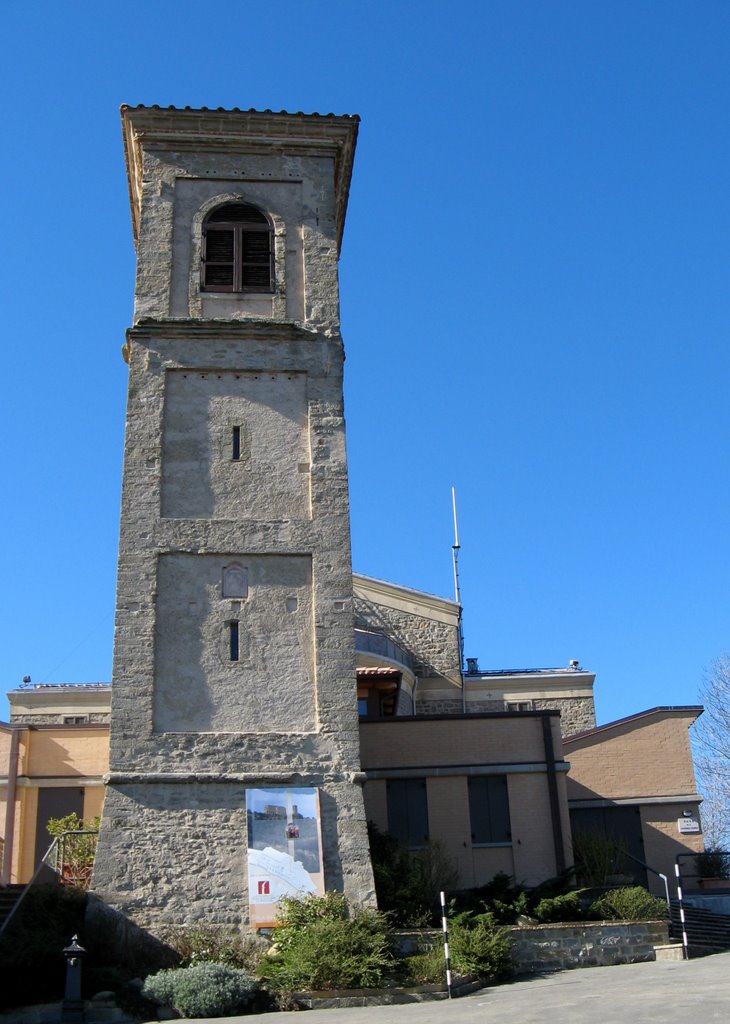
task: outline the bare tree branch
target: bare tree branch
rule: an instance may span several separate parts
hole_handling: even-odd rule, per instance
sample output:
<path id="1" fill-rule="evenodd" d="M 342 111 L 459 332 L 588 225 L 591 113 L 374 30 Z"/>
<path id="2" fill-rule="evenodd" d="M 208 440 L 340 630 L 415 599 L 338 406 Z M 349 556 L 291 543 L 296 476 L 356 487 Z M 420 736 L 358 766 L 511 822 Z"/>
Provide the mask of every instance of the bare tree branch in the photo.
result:
<path id="1" fill-rule="evenodd" d="M 730 653 L 722 655 L 711 665 L 704 678 L 699 695 L 705 711 L 693 729 L 693 741 L 698 787 L 704 798 L 702 809 L 703 830 L 706 848 L 717 847 L 730 848 Z"/>

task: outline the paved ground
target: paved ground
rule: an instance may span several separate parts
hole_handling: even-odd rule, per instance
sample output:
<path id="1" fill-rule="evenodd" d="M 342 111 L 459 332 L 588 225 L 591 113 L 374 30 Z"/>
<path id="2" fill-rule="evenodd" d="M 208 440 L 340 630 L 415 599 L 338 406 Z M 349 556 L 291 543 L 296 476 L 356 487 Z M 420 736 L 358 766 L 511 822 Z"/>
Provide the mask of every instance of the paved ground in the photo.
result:
<path id="1" fill-rule="evenodd" d="M 709 1022 L 730 1020 L 730 952 L 686 962 L 665 962 L 573 970 L 484 990 L 458 1000 L 384 1007 L 308 1011 L 304 1017 L 279 1013 L 220 1019 L 210 1024 L 224 1024 L 235 1020 L 245 1024 L 398 1024 L 505 1024 L 674 1024 L 705 1024 Z"/>

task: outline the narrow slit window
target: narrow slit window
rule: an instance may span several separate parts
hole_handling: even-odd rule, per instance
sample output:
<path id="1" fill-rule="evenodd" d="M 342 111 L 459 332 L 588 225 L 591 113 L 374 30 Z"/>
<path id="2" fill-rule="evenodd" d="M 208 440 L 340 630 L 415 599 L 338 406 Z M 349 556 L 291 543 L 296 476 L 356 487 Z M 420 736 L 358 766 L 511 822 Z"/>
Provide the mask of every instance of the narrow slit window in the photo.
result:
<path id="1" fill-rule="evenodd" d="M 229 647 L 230 659 L 233 663 L 239 660 L 239 624 L 236 620 L 229 623 Z"/>
<path id="2" fill-rule="evenodd" d="M 240 426 L 233 426 L 232 431 L 232 461 L 239 461 L 241 456 L 241 430 Z"/>

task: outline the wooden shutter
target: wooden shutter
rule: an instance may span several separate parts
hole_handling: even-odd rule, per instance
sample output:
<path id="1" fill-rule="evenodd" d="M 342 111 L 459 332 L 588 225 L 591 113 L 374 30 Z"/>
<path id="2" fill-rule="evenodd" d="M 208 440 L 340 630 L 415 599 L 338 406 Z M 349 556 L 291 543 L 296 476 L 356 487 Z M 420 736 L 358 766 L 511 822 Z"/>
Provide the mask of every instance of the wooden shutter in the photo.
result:
<path id="1" fill-rule="evenodd" d="M 234 257 L 235 247 L 234 238 L 235 234 L 233 229 L 208 228 L 205 238 L 205 264 L 204 287 L 223 290 L 234 290 Z"/>
<path id="2" fill-rule="evenodd" d="M 243 230 L 241 234 L 241 255 L 242 285 L 245 290 L 270 290 L 272 281 L 271 264 L 271 231 Z"/>

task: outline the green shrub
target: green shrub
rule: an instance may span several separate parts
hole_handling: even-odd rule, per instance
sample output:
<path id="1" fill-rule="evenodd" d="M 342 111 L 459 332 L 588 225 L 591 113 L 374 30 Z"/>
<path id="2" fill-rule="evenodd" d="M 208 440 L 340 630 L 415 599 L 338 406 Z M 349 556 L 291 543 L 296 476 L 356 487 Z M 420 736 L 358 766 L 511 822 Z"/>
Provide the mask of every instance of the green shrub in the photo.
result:
<path id="1" fill-rule="evenodd" d="M 550 922 L 573 921 L 584 919 L 586 915 L 582 905 L 579 892 L 573 891 L 554 897 L 541 899 L 534 908 L 532 916 L 542 923 Z"/>
<path id="2" fill-rule="evenodd" d="M 515 885 L 510 876 L 503 871 L 498 871 L 491 881 L 477 889 L 470 889 L 458 894 L 450 904 L 450 908 L 458 921 L 460 912 L 467 914 L 469 919 L 484 913 L 490 913 L 497 924 L 504 925 L 513 925 L 520 914 L 529 914 L 532 905 L 531 894 L 524 886 Z"/>
<path id="3" fill-rule="evenodd" d="M 592 918 L 606 920 L 653 920 L 662 919 L 667 916 L 667 907 L 664 900 L 654 897 L 645 889 L 639 886 L 611 889 L 592 904 L 589 913 Z"/>
<path id="4" fill-rule="evenodd" d="M 326 896 L 283 900 L 280 915 L 281 924 L 275 935 L 275 944 L 259 965 L 259 975 L 272 987 L 283 991 L 378 987 L 392 977 L 395 967 L 390 926 L 385 915 L 360 909 L 349 909 L 343 896 L 329 892 Z"/>
<path id="5" fill-rule="evenodd" d="M 244 1011 L 253 998 L 257 982 L 247 972 L 221 964 L 209 963 L 200 963 L 190 967 L 162 971 L 146 979 L 143 990 L 144 996 L 163 1006 L 171 1007 L 186 1017 L 219 1017 L 233 1015 Z"/>
<path id="6" fill-rule="evenodd" d="M 310 894 L 303 897 L 285 897 L 280 900 L 280 907 L 278 919 L 282 926 L 293 929 L 300 929 L 320 920 L 327 920 L 331 921 L 347 919 L 348 915 L 348 904 L 344 895 L 335 891 L 329 891 L 320 896 Z M 277 935 L 277 942 L 281 942 L 281 931 Z"/>
<path id="7" fill-rule="evenodd" d="M 212 926 L 198 923 L 190 926 L 171 927 L 162 932 L 160 937 L 180 958 L 180 966 L 184 967 L 201 962 L 211 962 L 247 970 L 254 974 L 259 962 L 266 949 L 265 941 L 243 936 L 236 931 L 220 926 Z"/>
<path id="8" fill-rule="evenodd" d="M 465 912 L 478 916 L 482 913 L 491 913 L 496 923 L 505 925 L 514 924 L 519 916 L 538 917 L 536 909 L 542 902 L 565 897 L 565 905 L 544 903 L 541 913 L 548 915 L 557 915 L 538 919 L 543 920 L 560 920 L 561 912 L 569 916 L 562 919 L 575 920 L 574 871 L 571 867 L 559 875 L 548 879 L 533 888 L 515 884 L 510 876 L 502 872 L 496 874 L 490 882 L 483 886 L 457 894 L 451 902 L 452 913 Z"/>
<path id="9" fill-rule="evenodd" d="M 468 913 L 473 915 L 488 911 L 492 913 L 496 921 L 502 924 L 513 924 L 518 913 L 527 913 L 525 888 L 519 885 L 515 885 L 512 878 L 504 872 L 497 872 L 489 883 L 482 886 L 460 892 L 450 901 L 451 914 Z"/>
<path id="10" fill-rule="evenodd" d="M 162 1006 L 170 1007 L 174 1006 L 175 992 L 175 976 L 180 968 L 173 968 L 163 970 L 145 979 L 142 992 L 145 997 Z"/>
<path id="11" fill-rule="evenodd" d="M 440 939 L 432 948 L 426 951 L 403 958 L 399 964 L 399 982 L 404 985 L 445 984 L 445 963 L 442 944 Z"/>
<path id="12" fill-rule="evenodd" d="M 456 887 L 458 876 L 455 866 L 439 843 L 432 842 L 422 849 L 412 851 L 388 834 L 380 831 L 370 822 L 368 827 L 372 862 L 378 905 L 382 911 L 388 913 L 394 925 L 402 927 L 422 927 L 436 922 L 440 919 L 439 900 L 440 890 L 448 891 Z"/>
<path id="13" fill-rule="evenodd" d="M 476 975 L 482 978 L 506 979 L 512 974 L 513 964 L 510 944 L 503 930 L 495 925 L 492 914 L 482 914 L 450 928 L 449 933 L 452 968 L 460 975 Z"/>

